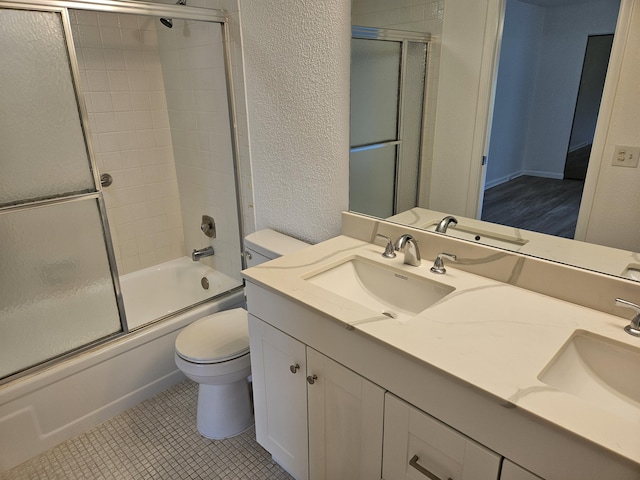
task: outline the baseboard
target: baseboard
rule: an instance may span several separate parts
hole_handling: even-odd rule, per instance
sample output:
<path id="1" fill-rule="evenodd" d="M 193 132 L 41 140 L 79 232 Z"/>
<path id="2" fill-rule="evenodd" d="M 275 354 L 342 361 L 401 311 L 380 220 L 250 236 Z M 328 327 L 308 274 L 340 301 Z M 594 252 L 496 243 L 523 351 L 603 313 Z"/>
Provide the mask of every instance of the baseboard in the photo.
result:
<path id="1" fill-rule="evenodd" d="M 560 179 L 560 180 L 564 178 L 564 172 L 550 172 L 534 170 L 523 170 L 522 176 L 523 175 L 554 179 Z"/>
<path id="2" fill-rule="evenodd" d="M 530 176 L 554 179 L 564 179 L 564 173 L 550 172 L 541 171 L 533 170 L 520 170 L 520 171 L 485 182 L 485 186 L 484 189 L 487 190 L 491 188 L 502 184 L 515 179 L 521 176 Z"/>

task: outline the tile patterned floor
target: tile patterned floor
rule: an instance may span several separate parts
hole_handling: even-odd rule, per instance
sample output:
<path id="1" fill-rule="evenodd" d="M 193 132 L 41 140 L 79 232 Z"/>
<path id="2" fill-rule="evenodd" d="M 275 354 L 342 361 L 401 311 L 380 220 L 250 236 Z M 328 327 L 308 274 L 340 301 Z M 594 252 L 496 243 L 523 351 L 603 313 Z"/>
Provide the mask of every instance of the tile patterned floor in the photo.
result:
<path id="1" fill-rule="evenodd" d="M 197 383 L 187 380 L 148 400 L 89 431 L 54 448 L 16 467 L 0 476 L 2 480 L 79 479 L 85 480 L 102 479 L 165 479 L 169 480 L 216 479 L 256 479 L 291 480 L 290 476 L 271 460 L 270 456 L 255 440 L 254 428 L 236 437 L 221 441 L 208 440 L 198 434 L 195 423 L 197 399 Z"/>

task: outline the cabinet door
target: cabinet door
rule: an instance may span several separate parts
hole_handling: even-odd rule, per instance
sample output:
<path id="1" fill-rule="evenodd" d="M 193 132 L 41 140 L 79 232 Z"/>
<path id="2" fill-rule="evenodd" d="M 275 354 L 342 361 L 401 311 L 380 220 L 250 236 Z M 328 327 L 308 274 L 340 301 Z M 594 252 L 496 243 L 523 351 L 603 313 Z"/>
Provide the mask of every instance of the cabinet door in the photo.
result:
<path id="1" fill-rule="evenodd" d="M 311 480 L 366 480 L 381 478 L 384 401 L 384 390 L 350 370 L 307 346 L 308 406 L 309 434 L 309 467 Z"/>
<path id="2" fill-rule="evenodd" d="M 515 464 L 507 459 L 506 458 L 503 462 L 500 480 L 543 480 L 542 478 L 530 472 Z"/>
<path id="3" fill-rule="evenodd" d="M 307 411 L 305 345 L 249 314 L 249 330 L 254 399 L 256 439 L 268 451 L 279 464 L 298 480 L 306 480 L 308 476 L 308 446 Z"/>
<path id="4" fill-rule="evenodd" d="M 445 480 L 498 480 L 500 465 L 500 456 L 454 430 L 430 416 L 387 393 L 385 398 L 383 476 L 385 480 L 409 479 L 416 480 L 440 479 Z"/>

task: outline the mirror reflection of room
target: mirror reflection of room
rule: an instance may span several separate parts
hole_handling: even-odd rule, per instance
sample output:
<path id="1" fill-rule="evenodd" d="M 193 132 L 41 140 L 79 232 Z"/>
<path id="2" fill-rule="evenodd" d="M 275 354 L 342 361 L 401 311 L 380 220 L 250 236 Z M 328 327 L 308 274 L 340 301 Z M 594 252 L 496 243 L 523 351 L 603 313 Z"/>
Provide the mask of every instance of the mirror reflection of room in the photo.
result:
<path id="1" fill-rule="evenodd" d="M 580 205 L 619 8 L 619 0 L 592 1 L 589 9 L 578 3 L 558 8 L 558 2 L 507 0 L 504 18 L 502 38 L 496 81 L 494 108 L 486 171 L 482 220 L 573 239 Z"/>
<path id="2" fill-rule="evenodd" d="M 631 3 L 626 0 L 516 0 L 395 2 L 391 5 L 369 0 L 352 0 L 352 28 L 389 29 L 428 36 L 427 63 L 415 202 L 402 205 L 397 200 L 404 192 L 400 164 L 388 169 L 387 196 L 396 202 L 384 212 L 375 212 L 375 202 L 349 203 L 351 211 L 431 231 L 448 215 L 456 218 L 445 235 L 628 278 L 628 270 L 638 264 L 637 184 L 639 171 L 628 162 L 619 149 L 634 157 L 637 149 L 635 96 L 637 67 L 633 61 Z M 349 193 L 364 191 L 377 202 L 381 198 L 375 182 L 360 182 L 353 172 L 353 154 Z M 360 92 L 359 78 L 352 73 L 351 92 Z M 535 188 L 518 184 L 533 183 Z"/>

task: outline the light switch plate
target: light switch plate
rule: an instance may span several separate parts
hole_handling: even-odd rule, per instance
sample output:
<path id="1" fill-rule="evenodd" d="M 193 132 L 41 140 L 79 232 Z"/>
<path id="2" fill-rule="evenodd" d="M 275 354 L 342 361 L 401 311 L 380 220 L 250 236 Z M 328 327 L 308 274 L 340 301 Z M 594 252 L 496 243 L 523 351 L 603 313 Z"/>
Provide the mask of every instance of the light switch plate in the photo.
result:
<path id="1" fill-rule="evenodd" d="M 638 158 L 640 155 L 640 146 L 633 146 L 615 145 L 612 161 L 612 166 L 617 166 L 635 168 L 638 166 Z"/>

